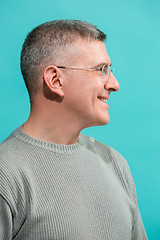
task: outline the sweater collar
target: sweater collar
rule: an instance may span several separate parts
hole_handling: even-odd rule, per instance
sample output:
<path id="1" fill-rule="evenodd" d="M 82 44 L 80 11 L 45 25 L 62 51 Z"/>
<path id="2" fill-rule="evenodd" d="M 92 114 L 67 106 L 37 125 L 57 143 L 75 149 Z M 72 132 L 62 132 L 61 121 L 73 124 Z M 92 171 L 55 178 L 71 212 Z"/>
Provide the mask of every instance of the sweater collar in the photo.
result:
<path id="1" fill-rule="evenodd" d="M 33 146 L 34 146 L 48 150 L 58 153 L 63 154 L 71 154 L 80 152 L 85 149 L 84 144 L 83 134 L 81 132 L 80 134 L 78 142 L 74 144 L 66 145 L 57 144 L 43 141 L 31 137 L 25 133 L 24 132 L 22 129 L 22 124 L 21 126 L 14 130 L 14 132 L 12 133 L 15 137 L 24 142 Z"/>

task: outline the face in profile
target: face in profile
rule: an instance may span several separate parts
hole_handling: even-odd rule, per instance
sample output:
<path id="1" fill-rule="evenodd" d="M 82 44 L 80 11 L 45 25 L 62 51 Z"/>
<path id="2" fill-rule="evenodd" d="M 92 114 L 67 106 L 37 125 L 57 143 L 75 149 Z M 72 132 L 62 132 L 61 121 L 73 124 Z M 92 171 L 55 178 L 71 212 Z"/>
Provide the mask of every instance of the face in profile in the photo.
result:
<path id="1" fill-rule="evenodd" d="M 67 70 L 63 70 L 64 74 L 65 81 L 64 90 L 65 90 L 64 97 L 65 104 L 69 114 L 76 116 L 78 122 L 82 128 L 99 125 L 103 125 L 108 124 L 110 118 L 108 110 L 109 110 L 109 106 L 107 102 L 109 98 L 112 91 L 119 91 L 119 84 L 111 71 L 108 78 L 102 78 L 101 71 L 97 71 L 93 69 L 83 70 L 69 69 Z M 91 42 L 83 41 L 79 41 L 76 47 L 77 50 L 72 54 L 67 63 L 67 67 L 85 67 L 83 68 L 97 67 L 101 68 L 104 64 L 108 65 L 112 64 L 107 52 L 105 45 L 102 41 L 89 41 Z"/>

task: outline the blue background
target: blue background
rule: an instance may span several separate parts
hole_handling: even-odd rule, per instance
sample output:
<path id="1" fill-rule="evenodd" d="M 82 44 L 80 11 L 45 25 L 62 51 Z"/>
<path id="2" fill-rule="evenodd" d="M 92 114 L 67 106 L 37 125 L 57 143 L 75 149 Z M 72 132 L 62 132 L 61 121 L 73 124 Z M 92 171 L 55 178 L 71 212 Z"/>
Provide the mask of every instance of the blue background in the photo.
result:
<path id="1" fill-rule="evenodd" d="M 0 27 L 1 31 L 0 44 L 0 118 L 0 142 L 12 132 L 12 131 L 26 120 L 29 114 L 29 99 L 21 76 L 19 64 L 19 58 L 22 44 L 27 33 L 36 26 L 44 22 L 56 19 L 79 19 L 88 21 L 96 25 L 108 35 L 106 46 L 115 69 L 115 74 L 121 85 L 121 90 L 117 93 L 112 93 L 109 101 L 111 120 L 107 126 L 97 127 L 86 129 L 83 132 L 117 149 L 128 161 L 136 185 L 139 207 L 147 234 L 150 240 L 156 240 L 160 239 L 160 161 L 159 145 L 160 126 L 159 128 L 160 118 L 159 95 L 160 81 L 160 60 L 160 1 L 156 0 L 148 1 L 139 0 L 132 1 L 122 0 L 102 1 L 92 0 L 83 0 L 79 1 L 67 0 L 56 1 L 52 0 L 26 0 L 17 0 L 13 1 L 9 0 L 1 1 L 0 6 Z"/>

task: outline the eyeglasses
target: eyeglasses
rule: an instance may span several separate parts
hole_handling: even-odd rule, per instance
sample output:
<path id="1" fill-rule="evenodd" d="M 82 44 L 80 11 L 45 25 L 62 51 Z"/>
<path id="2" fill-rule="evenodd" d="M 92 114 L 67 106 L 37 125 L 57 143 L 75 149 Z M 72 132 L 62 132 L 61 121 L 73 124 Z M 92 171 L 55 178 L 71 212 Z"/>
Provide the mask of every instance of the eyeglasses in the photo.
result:
<path id="1" fill-rule="evenodd" d="M 82 67 L 71 67 L 61 66 L 57 66 L 55 67 L 64 69 L 79 70 L 91 70 L 100 71 L 101 73 L 101 75 L 102 79 L 106 79 L 106 78 L 108 79 L 111 72 L 113 73 L 113 67 L 110 65 L 104 65 L 101 67 L 92 67 L 88 68 Z"/>

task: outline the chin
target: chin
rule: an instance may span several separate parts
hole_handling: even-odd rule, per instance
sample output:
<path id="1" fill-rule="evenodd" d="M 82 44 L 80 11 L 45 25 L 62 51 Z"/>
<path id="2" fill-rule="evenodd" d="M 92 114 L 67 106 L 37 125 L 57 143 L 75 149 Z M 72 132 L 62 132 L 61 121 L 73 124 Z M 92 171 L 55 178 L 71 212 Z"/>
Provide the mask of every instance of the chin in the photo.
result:
<path id="1" fill-rule="evenodd" d="M 108 113 L 106 117 L 106 115 L 104 116 L 102 116 L 96 119 L 96 120 L 93 124 L 92 126 L 100 126 L 107 125 L 110 121 L 110 117 Z"/>
<path id="2" fill-rule="evenodd" d="M 96 122 L 98 123 L 99 122 L 98 126 L 99 125 L 107 125 L 110 121 L 110 116 L 108 112 L 106 113 L 108 114 L 104 114 L 98 117 L 100 118 L 97 120 L 100 120 Z"/>
<path id="3" fill-rule="evenodd" d="M 105 119 L 107 120 L 104 120 L 100 122 L 98 122 L 100 123 L 96 125 L 98 126 L 107 125 L 110 121 L 110 119 Z"/>

